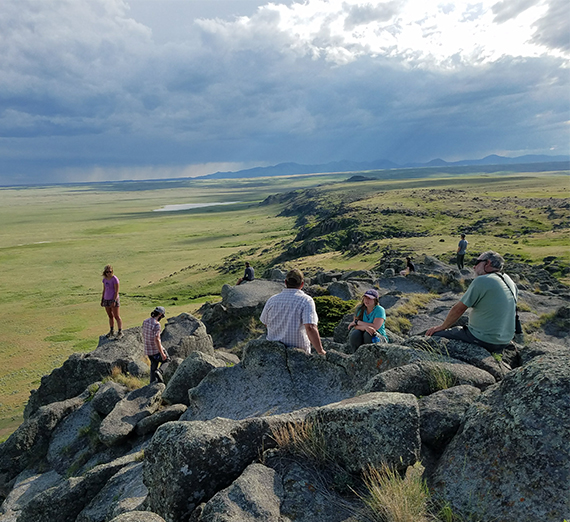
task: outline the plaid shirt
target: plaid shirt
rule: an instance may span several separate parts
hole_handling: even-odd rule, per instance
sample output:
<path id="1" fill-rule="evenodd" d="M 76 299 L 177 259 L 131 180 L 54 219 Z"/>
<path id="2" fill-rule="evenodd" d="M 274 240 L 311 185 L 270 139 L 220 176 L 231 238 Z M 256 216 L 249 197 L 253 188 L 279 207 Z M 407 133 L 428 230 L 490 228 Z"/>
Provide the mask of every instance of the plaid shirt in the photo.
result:
<path id="1" fill-rule="evenodd" d="M 145 355 L 154 355 L 160 353 L 157 345 L 156 340 L 157 336 L 160 336 L 160 323 L 154 317 L 150 317 L 143 321 L 142 329 L 142 333 L 144 342 Z"/>
<path id="2" fill-rule="evenodd" d="M 271 297 L 267 301 L 260 317 L 261 322 L 267 326 L 267 340 L 274 341 L 279 341 L 289 347 L 299 347 L 309 354 L 311 351 L 311 345 L 304 326 L 306 324 L 318 325 L 318 318 L 314 302 L 312 298 L 299 289 L 286 288 L 280 293 Z"/>

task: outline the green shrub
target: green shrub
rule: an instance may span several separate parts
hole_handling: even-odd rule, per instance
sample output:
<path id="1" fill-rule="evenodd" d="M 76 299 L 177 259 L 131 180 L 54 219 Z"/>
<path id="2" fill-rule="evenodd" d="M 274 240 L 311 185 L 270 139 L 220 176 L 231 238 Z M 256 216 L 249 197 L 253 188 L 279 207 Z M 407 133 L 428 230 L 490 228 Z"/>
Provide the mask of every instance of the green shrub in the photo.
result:
<path id="1" fill-rule="evenodd" d="M 334 296 L 319 296 L 314 298 L 317 312 L 319 319 L 319 325 L 318 325 L 321 336 L 326 337 L 332 336 L 335 328 L 345 315 L 353 311 L 356 305 L 356 301 L 352 300 L 346 301 Z"/>

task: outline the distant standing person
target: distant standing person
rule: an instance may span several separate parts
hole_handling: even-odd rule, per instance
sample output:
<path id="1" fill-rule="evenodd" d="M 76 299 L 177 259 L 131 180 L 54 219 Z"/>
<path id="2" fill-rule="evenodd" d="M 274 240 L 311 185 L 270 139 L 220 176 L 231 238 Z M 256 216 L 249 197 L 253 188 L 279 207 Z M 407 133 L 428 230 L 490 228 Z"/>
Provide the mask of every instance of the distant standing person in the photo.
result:
<path id="1" fill-rule="evenodd" d="M 151 312 L 150 317 L 143 321 L 142 330 L 145 354 L 149 357 L 151 363 L 150 372 L 150 383 L 155 381 L 164 382 L 162 375 L 162 366 L 169 360 L 168 355 L 161 343 L 161 335 L 160 320 L 165 317 L 165 307 L 158 306 Z"/>
<path id="2" fill-rule="evenodd" d="M 464 268 L 464 259 L 466 252 L 467 247 L 469 242 L 465 239 L 466 235 L 462 233 L 461 235 L 461 239 L 458 244 L 457 255 L 457 265 L 460 270 Z"/>
<path id="3" fill-rule="evenodd" d="M 319 355 L 327 355 L 323 348 L 317 325 L 318 319 L 315 304 L 312 298 L 302 291 L 304 284 L 304 275 L 299 269 L 292 269 L 287 273 L 285 281 L 286 288 L 280 293 L 268 298 L 260 317 L 261 322 L 267 326 L 267 340 L 281 342 L 287 346 L 300 348 L 307 353 L 311 354 L 311 343 Z"/>
<path id="4" fill-rule="evenodd" d="M 251 267 L 249 262 L 245 262 L 245 270 L 244 275 L 243 277 L 238 279 L 237 284 L 238 285 L 239 285 L 243 282 L 248 281 L 253 281 L 254 279 L 254 271 L 253 267 Z"/>
<path id="5" fill-rule="evenodd" d="M 106 265 L 103 272 L 103 289 L 101 301 L 101 306 L 105 308 L 109 319 L 110 330 L 106 337 L 109 338 L 113 337 L 114 333 L 114 321 L 116 320 L 118 329 L 117 338 L 122 337 L 122 320 L 119 311 L 120 306 L 119 291 L 119 279 L 114 274 L 112 265 Z"/>
<path id="6" fill-rule="evenodd" d="M 364 344 L 372 344 L 374 335 L 378 335 L 380 342 L 388 342 L 385 330 L 385 325 L 386 313 L 384 308 L 378 304 L 379 294 L 375 289 L 369 289 L 363 296 L 361 304 L 356 309 L 354 319 L 348 326 L 351 330 L 349 334 L 349 344 L 354 351 L 360 346 Z"/>
<path id="7" fill-rule="evenodd" d="M 409 275 L 411 272 L 415 272 L 415 266 L 412 262 L 410 257 L 406 257 L 406 267 L 404 270 L 400 271 L 400 275 L 405 276 Z"/>

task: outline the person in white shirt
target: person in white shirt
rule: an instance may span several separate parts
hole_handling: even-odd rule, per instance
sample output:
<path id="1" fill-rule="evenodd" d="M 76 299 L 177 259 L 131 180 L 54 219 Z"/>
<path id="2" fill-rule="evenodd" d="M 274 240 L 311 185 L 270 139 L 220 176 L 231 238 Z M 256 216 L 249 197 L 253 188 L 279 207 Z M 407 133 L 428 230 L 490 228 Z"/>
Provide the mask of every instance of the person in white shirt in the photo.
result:
<path id="1" fill-rule="evenodd" d="M 288 347 L 297 347 L 311 354 L 311 344 L 319 355 L 327 355 L 323 348 L 317 325 L 318 317 L 313 299 L 302 291 L 304 284 L 304 275 L 299 269 L 292 269 L 287 273 L 285 281 L 286 287 L 282 292 L 269 298 L 265 305 L 260 318 L 261 322 L 267 326 L 267 340 L 281 342 Z"/>

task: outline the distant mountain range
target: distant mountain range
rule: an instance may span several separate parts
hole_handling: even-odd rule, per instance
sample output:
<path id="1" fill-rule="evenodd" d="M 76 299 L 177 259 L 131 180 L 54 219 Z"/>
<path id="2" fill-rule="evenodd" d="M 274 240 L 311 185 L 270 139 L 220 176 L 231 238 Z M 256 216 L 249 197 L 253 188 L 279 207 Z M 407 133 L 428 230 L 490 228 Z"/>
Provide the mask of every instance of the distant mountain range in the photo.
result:
<path id="1" fill-rule="evenodd" d="M 435 159 L 425 163 L 411 163 L 403 165 L 399 165 L 388 160 L 377 160 L 369 162 L 358 162 L 345 160 L 323 164 L 307 165 L 292 163 L 282 163 L 274 166 L 264 167 L 258 167 L 232 172 L 217 172 L 194 179 L 218 179 L 262 177 L 341 172 L 358 172 L 376 170 L 415 168 L 473 166 L 500 165 L 515 165 L 537 163 L 568 162 L 570 167 L 570 155 L 559 155 L 555 156 L 543 155 L 526 155 L 512 158 L 495 155 L 489 155 L 482 159 L 474 160 L 464 160 L 453 162 L 448 162 L 441 159 Z"/>

